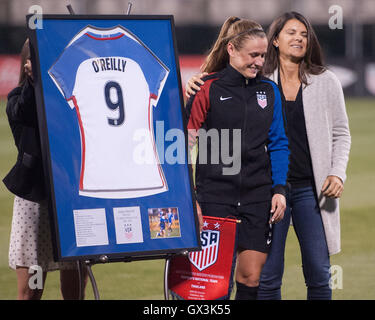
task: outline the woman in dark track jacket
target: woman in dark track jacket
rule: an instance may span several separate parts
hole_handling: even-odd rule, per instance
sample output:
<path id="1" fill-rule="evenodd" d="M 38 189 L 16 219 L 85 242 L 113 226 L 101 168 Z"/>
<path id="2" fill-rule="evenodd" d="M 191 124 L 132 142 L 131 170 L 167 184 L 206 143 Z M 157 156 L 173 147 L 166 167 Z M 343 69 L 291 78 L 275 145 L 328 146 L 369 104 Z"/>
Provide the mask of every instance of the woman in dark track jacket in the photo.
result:
<path id="1" fill-rule="evenodd" d="M 54 262 L 46 192 L 45 187 L 35 98 L 30 57 L 29 41 L 27 40 L 24 45 L 21 54 L 21 67 L 19 85 L 9 93 L 6 111 L 18 153 L 16 163 L 3 180 L 7 188 L 15 195 L 9 252 L 9 266 L 16 271 L 18 288 L 18 299 L 40 299 L 43 293 L 44 283 L 48 271 L 60 269 L 61 291 L 64 299 L 79 299 L 79 280 L 76 264 L 71 262 Z M 30 277 L 34 276 L 36 265 L 38 272 L 43 272 L 42 283 L 37 283 L 34 287 L 30 285 Z M 29 273 L 31 266 L 33 272 Z"/>
<path id="2" fill-rule="evenodd" d="M 231 17 L 223 25 L 219 36 L 205 63 L 204 71 L 211 73 L 205 78 L 205 82 L 195 96 L 191 97 L 186 106 L 190 148 L 198 140 L 199 149 L 196 167 L 196 186 L 198 209 L 203 215 L 223 217 L 230 216 L 238 216 L 242 222 L 239 227 L 238 242 L 237 290 L 236 299 L 256 299 L 261 269 L 265 262 L 271 243 L 271 224 L 281 220 L 285 209 L 285 190 L 288 165 L 288 142 L 284 131 L 281 102 L 279 90 L 273 82 L 258 75 L 263 64 L 267 46 L 267 39 L 260 25 L 252 21 Z"/>
<path id="3" fill-rule="evenodd" d="M 18 155 L 16 163 L 3 181 L 7 188 L 14 194 L 27 200 L 37 202 L 46 199 L 40 144 L 37 120 L 36 104 L 31 77 L 26 77 L 20 80 L 20 85 L 12 90 L 8 95 L 8 101 L 6 111 L 16 147 L 18 151 Z"/>

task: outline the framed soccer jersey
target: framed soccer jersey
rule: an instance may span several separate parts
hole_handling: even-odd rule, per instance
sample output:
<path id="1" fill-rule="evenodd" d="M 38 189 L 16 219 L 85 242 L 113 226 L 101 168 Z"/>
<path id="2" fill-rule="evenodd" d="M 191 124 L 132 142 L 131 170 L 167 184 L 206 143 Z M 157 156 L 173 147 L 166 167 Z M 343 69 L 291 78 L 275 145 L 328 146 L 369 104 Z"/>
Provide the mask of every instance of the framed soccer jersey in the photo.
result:
<path id="1" fill-rule="evenodd" d="M 59 260 L 117 258 L 145 255 L 160 255 L 200 248 L 195 203 L 193 197 L 191 171 L 188 162 L 184 125 L 184 112 L 173 20 L 173 16 L 112 16 L 44 15 L 42 28 L 30 31 L 31 46 L 43 159 L 47 183 L 50 193 L 50 209 L 54 224 L 56 256 Z"/>

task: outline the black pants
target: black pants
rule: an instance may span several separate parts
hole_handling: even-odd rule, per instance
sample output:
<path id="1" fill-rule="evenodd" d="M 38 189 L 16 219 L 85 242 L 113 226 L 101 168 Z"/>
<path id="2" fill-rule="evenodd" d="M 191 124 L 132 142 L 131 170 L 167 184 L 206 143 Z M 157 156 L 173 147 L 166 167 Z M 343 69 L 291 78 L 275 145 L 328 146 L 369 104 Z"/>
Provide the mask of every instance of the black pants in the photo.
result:
<path id="1" fill-rule="evenodd" d="M 211 216 L 225 218 L 231 216 L 241 220 L 241 222 L 238 227 L 238 249 L 252 250 L 261 252 L 268 253 L 270 249 L 272 238 L 272 227 L 269 223 L 271 206 L 271 201 L 264 202 L 254 203 L 240 206 L 212 203 L 200 203 L 203 216 Z"/>

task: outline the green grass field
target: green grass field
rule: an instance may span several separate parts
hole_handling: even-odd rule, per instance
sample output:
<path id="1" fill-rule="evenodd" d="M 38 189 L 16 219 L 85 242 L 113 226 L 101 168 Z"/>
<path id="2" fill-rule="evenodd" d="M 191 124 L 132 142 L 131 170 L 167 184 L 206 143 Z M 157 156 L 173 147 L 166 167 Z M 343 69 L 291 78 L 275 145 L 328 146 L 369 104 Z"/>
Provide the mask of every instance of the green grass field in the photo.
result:
<path id="1" fill-rule="evenodd" d="M 348 99 L 347 103 L 352 139 L 352 146 L 344 194 L 341 203 L 342 248 L 342 252 L 331 257 L 331 264 L 342 268 L 342 289 L 333 290 L 333 299 L 375 299 L 375 238 L 373 233 L 375 225 L 375 146 L 375 100 L 359 99 Z M 125 263 L 116 263 L 94 266 L 93 270 L 102 299 L 163 299 L 163 283 L 164 261 L 160 260 Z M 12 195 L 5 189 L 4 185 L 0 182 L 0 299 L 15 299 L 17 294 L 16 289 L 16 273 L 8 267 L 8 251 L 13 199 Z M 306 299 L 306 290 L 302 273 L 299 247 L 292 226 L 288 236 L 286 252 L 286 266 L 283 284 L 283 299 Z M 16 149 L 12 141 L 10 130 L 6 118 L 4 101 L 0 105 L 0 174 L 1 180 L 14 163 L 16 155 Z M 59 288 L 59 272 L 51 272 L 48 276 L 45 286 L 44 299 L 61 299 Z M 93 294 L 90 286 L 88 286 L 86 298 L 93 299 Z"/>

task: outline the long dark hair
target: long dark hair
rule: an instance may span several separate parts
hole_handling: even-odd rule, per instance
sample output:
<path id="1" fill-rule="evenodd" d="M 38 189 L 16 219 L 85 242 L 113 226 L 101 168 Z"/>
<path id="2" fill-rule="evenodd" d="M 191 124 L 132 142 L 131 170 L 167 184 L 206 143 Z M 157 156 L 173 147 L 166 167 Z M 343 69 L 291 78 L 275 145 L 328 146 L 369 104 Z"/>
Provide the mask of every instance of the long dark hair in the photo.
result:
<path id="1" fill-rule="evenodd" d="M 30 52 L 29 39 L 26 39 L 25 43 L 23 45 L 20 56 L 21 56 L 20 74 L 19 79 L 18 86 L 22 86 L 25 82 L 27 78 L 27 74 L 26 74 L 24 66 L 26 63 L 27 59 L 30 59 Z"/>
<path id="2" fill-rule="evenodd" d="M 323 60 L 323 55 L 321 47 L 311 24 L 304 16 L 296 12 L 286 12 L 272 22 L 267 34 L 268 40 L 268 47 L 264 65 L 263 68 L 263 74 L 268 75 L 274 72 L 274 70 L 280 67 L 279 56 L 279 49 L 273 45 L 274 40 L 278 38 L 279 34 L 287 22 L 292 19 L 296 19 L 305 25 L 307 32 L 307 49 L 304 58 L 301 60 L 299 68 L 299 79 L 303 84 L 307 85 L 306 74 L 313 74 L 315 75 L 320 74 L 326 70 Z"/>
<path id="3" fill-rule="evenodd" d="M 260 24 L 254 21 L 231 16 L 225 21 L 222 26 L 218 37 L 213 46 L 210 50 L 206 59 L 201 68 L 201 70 L 209 73 L 218 71 L 226 67 L 229 62 L 229 55 L 227 51 L 227 45 L 230 41 L 237 50 L 241 50 L 243 41 L 250 37 L 250 38 L 255 37 L 265 38 L 266 35 Z"/>

